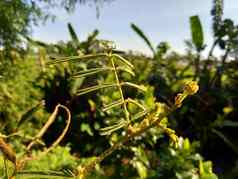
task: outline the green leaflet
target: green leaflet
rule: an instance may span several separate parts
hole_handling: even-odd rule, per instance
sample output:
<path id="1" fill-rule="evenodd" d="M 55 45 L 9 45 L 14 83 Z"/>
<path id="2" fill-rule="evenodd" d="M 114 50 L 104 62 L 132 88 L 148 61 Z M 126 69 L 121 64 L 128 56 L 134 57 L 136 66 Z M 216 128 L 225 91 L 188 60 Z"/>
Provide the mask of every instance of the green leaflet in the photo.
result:
<path id="1" fill-rule="evenodd" d="M 71 24 L 72 23 L 69 23 L 67 24 L 70 35 L 72 40 L 74 44 L 78 47 L 80 44 L 78 37 L 74 29 Z"/>
<path id="2" fill-rule="evenodd" d="M 190 26 L 192 38 L 192 41 L 195 46 L 197 50 L 197 51 L 201 51 L 203 49 L 204 45 L 204 38 L 202 26 L 200 20 L 198 16 L 191 16 L 190 19 Z"/>
<path id="3" fill-rule="evenodd" d="M 132 23 L 131 26 L 131 27 L 137 34 L 139 36 L 143 39 L 150 49 L 155 56 L 156 54 L 156 52 L 150 41 L 146 36 L 144 33 L 139 27 Z"/>

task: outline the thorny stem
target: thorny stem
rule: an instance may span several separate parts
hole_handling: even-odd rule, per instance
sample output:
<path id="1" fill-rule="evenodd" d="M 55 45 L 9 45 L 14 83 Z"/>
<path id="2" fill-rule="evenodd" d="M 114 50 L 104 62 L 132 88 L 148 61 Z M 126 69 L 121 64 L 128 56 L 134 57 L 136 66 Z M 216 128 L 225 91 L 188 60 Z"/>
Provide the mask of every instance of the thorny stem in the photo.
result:
<path id="1" fill-rule="evenodd" d="M 109 57 L 110 60 L 113 68 L 116 80 L 117 85 L 120 93 L 121 98 L 123 102 L 123 106 L 125 114 L 126 119 L 129 124 L 130 121 L 130 115 L 127 109 L 126 102 L 124 98 L 123 92 L 121 86 L 117 72 L 117 70 L 115 65 L 114 58 L 110 55 L 112 55 L 110 51 L 108 58 Z"/>

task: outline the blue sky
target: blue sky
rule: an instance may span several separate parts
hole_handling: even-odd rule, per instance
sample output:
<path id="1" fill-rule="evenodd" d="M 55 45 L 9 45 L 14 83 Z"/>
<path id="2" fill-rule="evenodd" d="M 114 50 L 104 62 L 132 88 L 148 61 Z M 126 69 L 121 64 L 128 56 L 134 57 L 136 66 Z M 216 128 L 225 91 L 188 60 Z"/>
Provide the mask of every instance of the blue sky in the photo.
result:
<path id="1" fill-rule="evenodd" d="M 60 40 L 67 40 L 70 38 L 67 30 L 67 23 L 71 22 L 80 38 L 82 40 L 86 39 L 86 38 L 90 32 L 97 28 L 100 32 L 99 39 L 105 39 L 112 40 L 116 42 L 118 48 L 127 50 L 130 49 L 140 51 L 149 54 L 150 51 L 140 38 L 131 30 L 130 25 L 132 22 L 139 26 L 151 40 L 155 46 L 162 41 L 168 41 L 174 50 L 181 51 L 185 50 L 184 39 L 190 39 L 189 20 L 189 16 L 195 15 L 199 15 L 204 29 L 206 43 L 209 45 L 212 41 L 211 20 L 210 12 L 212 3 L 212 0 L 114 0 L 113 2 L 103 5 L 100 10 L 100 16 L 97 20 L 96 14 L 95 5 L 77 6 L 76 10 L 73 14 L 68 14 L 61 9 L 55 9 L 53 12 L 57 17 L 54 23 L 50 22 L 44 25 L 33 28 L 33 38 L 49 42 L 56 42 Z M 225 7 L 224 16 L 231 18 L 238 24 L 238 0 L 225 0 Z"/>

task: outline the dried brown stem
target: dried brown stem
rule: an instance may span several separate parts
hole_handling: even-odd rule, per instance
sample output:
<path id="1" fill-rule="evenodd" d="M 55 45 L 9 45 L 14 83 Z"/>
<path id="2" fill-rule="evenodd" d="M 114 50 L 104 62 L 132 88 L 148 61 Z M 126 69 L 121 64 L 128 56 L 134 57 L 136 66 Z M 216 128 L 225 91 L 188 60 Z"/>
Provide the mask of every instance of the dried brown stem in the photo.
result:
<path id="1" fill-rule="evenodd" d="M 55 108 L 53 112 L 50 116 L 45 124 L 38 133 L 35 137 L 33 141 L 27 146 L 27 150 L 29 151 L 36 142 L 37 140 L 41 138 L 52 124 L 55 120 L 58 113 L 59 107 L 62 105 L 58 104 Z"/>
<path id="2" fill-rule="evenodd" d="M 67 118 L 66 125 L 60 136 L 57 138 L 49 148 L 45 149 L 42 154 L 36 157 L 31 157 L 27 156 L 23 158 L 23 159 L 18 162 L 17 167 L 18 169 L 22 168 L 27 161 L 36 160 L 40 158 L 48 153 L 54 148 L 62 141 L 66 134 L 69 128 L 71 121 L 71 115 L 70 111 L 66 106 L 59 104 L 55 107 L 55 108 L 54 112 L 51 115 L 46 123 L 40 131 L 36 136 L 32 142 L 27 146 L 27 150 L 29 151 L 36 142 L 36 141 L 42 137 L 50 126 L 55 120 L 58 113 L 60 107 L 66 111 L 68 117 Z"/>

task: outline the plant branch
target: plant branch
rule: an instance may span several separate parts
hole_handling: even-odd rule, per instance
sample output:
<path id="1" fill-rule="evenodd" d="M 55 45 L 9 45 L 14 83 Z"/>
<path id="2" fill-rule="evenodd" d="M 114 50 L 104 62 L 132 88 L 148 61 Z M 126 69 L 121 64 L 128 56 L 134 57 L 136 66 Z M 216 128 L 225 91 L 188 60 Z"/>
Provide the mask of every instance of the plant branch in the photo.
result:
<path id="1" fill-rule="evenodd" d="M 54 112 L 51 115 L 46 123 L 42 128 L 40 131 L 33 140 L 27 147 L 27 151 L 29 152 L 29 151 L 32 147 L 37 141 L 39 139 L 42 137 L 50 126 L 55 120 L 58 113 L 59 108 L 61 108 L 65 110 L 67 114 L 67 118 L 66 125 L 60 136 L 55 140 L 51 146 L 44 151 L 43 152 L 41 155 L 35 157 L 31 157 L 27 156 L 17 162 L 17 168 L 18 170 L 23 167 L 26 162 L 27 161 L 36 160 L 40 158 L 48 153 L 54 148 L 62 141 L 68 130 L 71 122 L 71 115 L 70 111 L 66 106 L 59 104 L 55 107 L 55 108 Z"/>
<path id="2" fill-rule="evenodd" d="M 213 52 L 219 40 L 217 38 L 213 43 L 211 48 L 208 54 L 208 59 L 213 56 Z"/>
<path id="3" fill-rule="evenodd" d="M 120 94 L 123 104 L 123 106 L 125 114 L 126 119 L 129 124 L 130 120 L 130 115 L 128 109 L 127 111 L 127 106 L 123 93 L 119 79 L 117 72 L 116 65 L 115 67 L 114 57 L 109 54 L 109 58 L 112 66 L 114 70 L 114 74 L 116 79 L 116 83 L 119 90 Z"/>
<path id="4" fill-rule="evenodd" d="M 157 126 L 164 129 L 164 127 L 159 124 L 161 120 L 165 117 L 171 112 L 177 109 L 177 108 L 178 107 L 174 106 L 171 108 L 169 108 L 166 104 L 166 111 L 161 114 L 158 114 L 158 110 L 157 110 L 153 113 L 150 114 L 145 118 L 143 120 L 140 124 L 139 126 L 133 127 L 128 128 L 127 135 L 121 139 L 122 140 L 115 144 L 110 148 L 105 151 L 100 155 L 91 163 L 82 168 L 78 167 L 82 170 L 77 171 L 83 173 L 78 173 L 78 175 L 80 175 L 84 177 L 94 169 L 96 165 L 103 161 L 104 159 L 110 155 L 115 151 L 121 148 L 126 143 L 135 137 L 140 135 L 145 132 L 149 129 L 155 126 Z"/>

